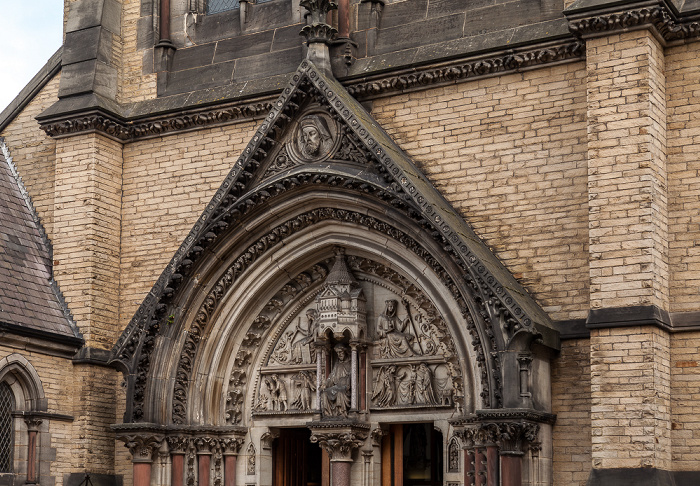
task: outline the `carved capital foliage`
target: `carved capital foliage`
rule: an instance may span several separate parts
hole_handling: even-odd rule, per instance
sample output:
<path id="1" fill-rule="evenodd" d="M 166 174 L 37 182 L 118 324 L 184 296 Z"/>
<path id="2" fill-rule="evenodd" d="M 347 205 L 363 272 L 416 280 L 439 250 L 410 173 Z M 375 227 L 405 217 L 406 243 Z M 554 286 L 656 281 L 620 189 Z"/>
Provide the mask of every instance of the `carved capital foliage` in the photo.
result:
<path id="1" fill-rule="evenodd" d="M 359 448 L 367 438 L 369 433 L 369 424 L 352 423 L 325 425 L 318 423 L 314 423 L 309 426 L 312 432 L 311 438 L 311 442 L 319 444 L 329 455 L 331 461 L 338 462 L 351 461 L 353 451 Z"/>
<path id="2" fill-rule="evenodd" d="M 232 455 L 237 454 L 240 450 L 244 442 L 244 437 L 225 437 L 220 439 L 219 443 L 222 451 L 226 455 Z"/>
<path id="3" fill-rule="evenodd" d="M 34 417 L 27 417 L 23 419 L 25 423 L 29 432 L 37 432 L 43 421 L 42 419 Z"/>
<path id="4" fill-rule="evenodd" d="M 164 436 L 159 434 L 154 434 L 154 435 L 146 433 L 147 434 L 131 434 L 117 435 L 117 439 L 123 441 L 125 445 L 131 453 L 133 462 L 152 462 L 155 454 L 161 446 Z"/>

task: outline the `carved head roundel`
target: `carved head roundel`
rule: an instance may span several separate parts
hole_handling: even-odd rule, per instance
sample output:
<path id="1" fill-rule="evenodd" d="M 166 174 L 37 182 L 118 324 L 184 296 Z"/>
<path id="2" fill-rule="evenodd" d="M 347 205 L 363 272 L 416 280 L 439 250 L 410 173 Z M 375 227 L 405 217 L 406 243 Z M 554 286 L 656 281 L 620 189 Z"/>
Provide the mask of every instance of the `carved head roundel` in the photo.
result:
<path id="1" fill-rule="evenodd" d="M 293 137 L 289 146 L 290 155 L 302 163 L 318 162 L 327 159 L 335 150 L 339 140 L 337 123 L 326 113 L 322 111 L 312 111 L 301 117 L 293 132 Z"/>

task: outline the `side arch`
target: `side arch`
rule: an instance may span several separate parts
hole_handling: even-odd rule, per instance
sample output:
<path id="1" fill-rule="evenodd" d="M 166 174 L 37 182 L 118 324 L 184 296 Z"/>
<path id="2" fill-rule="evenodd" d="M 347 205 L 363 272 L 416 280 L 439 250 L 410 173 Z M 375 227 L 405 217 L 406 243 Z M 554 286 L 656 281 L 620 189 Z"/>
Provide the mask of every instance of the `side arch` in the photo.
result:
<path id="1" fill-rule="evenodd" d="M 0 382 L 6 382 L 10 387 L 15 397 L 15 404 L 18 411 L 47 411 L 47 400 L 45 396 L 42 383 L 36 370 L 30 362 L 24 357 L 16 352 L 0 360 Z"/>

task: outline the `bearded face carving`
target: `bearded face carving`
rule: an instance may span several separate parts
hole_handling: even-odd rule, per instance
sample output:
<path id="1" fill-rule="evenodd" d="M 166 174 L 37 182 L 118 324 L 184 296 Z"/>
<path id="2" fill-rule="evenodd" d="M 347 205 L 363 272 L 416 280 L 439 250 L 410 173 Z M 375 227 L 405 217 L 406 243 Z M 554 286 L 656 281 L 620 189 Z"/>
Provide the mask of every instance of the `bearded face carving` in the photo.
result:
<path id="1" fill-rule="evenodd" d="M 306 116 L 302 118 L 296 130 L 294 145 L 294 151 L 299 158 L 306 162 L 311 162 L 323 159 L 328 156 L 334 147 L 336 135 L 335 125 L 331 119 L 320 113 L 314 113 Z"/>

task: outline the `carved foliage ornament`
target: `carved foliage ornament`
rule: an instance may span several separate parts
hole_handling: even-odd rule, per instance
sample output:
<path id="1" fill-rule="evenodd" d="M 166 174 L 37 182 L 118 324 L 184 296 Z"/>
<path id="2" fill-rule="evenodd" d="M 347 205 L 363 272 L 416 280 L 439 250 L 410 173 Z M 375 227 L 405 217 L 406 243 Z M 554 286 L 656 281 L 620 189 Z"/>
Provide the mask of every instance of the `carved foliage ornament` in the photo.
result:
<path id="1" fill-rule="evenodd" d="M 667 7 L 659 5 L 604 15 L 579 19 L 573 18 L 569 21 L 569 30 L 575 35 L 582 37 L 590 37 L 600 34 L 607 34 L 639 27 L 649 26 L 654 28 L 665 41 L 669 41 L 694 38 L 700 35 L 700 22 L 676 22 Z"/>

